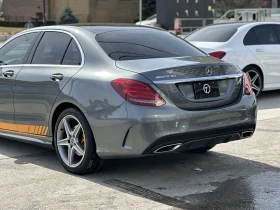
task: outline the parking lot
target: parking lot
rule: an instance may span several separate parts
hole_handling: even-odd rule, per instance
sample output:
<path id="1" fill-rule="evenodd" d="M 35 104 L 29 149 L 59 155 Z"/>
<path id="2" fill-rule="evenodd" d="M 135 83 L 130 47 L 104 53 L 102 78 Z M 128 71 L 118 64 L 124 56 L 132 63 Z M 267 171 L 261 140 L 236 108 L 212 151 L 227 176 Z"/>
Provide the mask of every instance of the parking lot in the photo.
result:
<path id="1" fill-rule="evenodd" d="M 280 209 L 280 163 L 279 159 L 280 149 L 279 139 L 280 135 L 280 90 L 272 92 L 264 92 L 259 99 L 259 110 L 257 131 L 252 139 L 217 146 L 210 152 L 204 155 L 184 154 L 157 156 L 139 159 L 123 160 L 108 160 L 98 173 L 85 176 L 75 176 L 66 172 L 59 163 L 54 151 L 26 144 L 0 138 L 0 172 L 1 204 L 0 209 L 162 209 L 213 209 L 217 210 L 244 209 Z"/>

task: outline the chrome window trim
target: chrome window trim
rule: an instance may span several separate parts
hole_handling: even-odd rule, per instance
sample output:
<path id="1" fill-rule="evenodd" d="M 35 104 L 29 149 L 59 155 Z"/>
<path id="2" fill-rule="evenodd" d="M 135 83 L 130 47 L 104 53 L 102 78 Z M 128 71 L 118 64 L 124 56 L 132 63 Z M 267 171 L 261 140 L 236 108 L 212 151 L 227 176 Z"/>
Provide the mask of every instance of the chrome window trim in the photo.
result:
<path id="1" fill-rule="evenodd" d="M 65 68 L 69 67 L 67 68 L 74 67 L 81 67 L 84 65 L 64 65 L 50 64 L 23 64 L 23 66 L 28 67 L 67 67 Z M 0 67 L 1 69 L 1 65 Z"/>
<path id="2" fill-rule="evenodd" d="M 1 68 L 10 67 L 20 67 L 26 65 L 24 64 L 15 64 L 11 65 L 0 65 L 0 70 Z"/>
<path id="3" fill-rule="evenodd" d="M 25 31 L 27 32 L 21 32 L 16 35 L 15 35 L 9 39 L 5 42 L 3 44 L 0 48 L 1 49 L 8 43 L 17 38 L 20 36 L 31 33 L 50 32 L 57 32 L 64 33 L 70 36 L 74 39 L 80 51 L 81 56 L 82 60 L 81 65 L 69 65 L 51 64 L 27 64 L 9 65 L 4 65 L 7 66 L 11 67 L 14 66 L 25 66 L 44 67 L 79 67 L 83 67 L 85 62 L 85 58 L 84 53 L 80 44 L 78 40 L 74 35 L 67 31 L 56 29 L 49 29 L 41 30 L 37 29 L 39 30 Z M 36 52 L 37 51 L 33 52 L 36 53 Z M 0 67 L 1 69 L 1 64 Z"/>
<path id="4" fill-rule="evenodd" d="M 182 79 L 174 80 L 167 80 L 153 81 L 153 83 L 158 84 L 172 84 L 177 83 L 190 82 L 207 81 L 216 80 L 231 79 L 238 78 L 242 77 L 243 74 L 241 73 L 239 74 L 226 75 L 220 76 L 205 77 L 191 78 Z"/>

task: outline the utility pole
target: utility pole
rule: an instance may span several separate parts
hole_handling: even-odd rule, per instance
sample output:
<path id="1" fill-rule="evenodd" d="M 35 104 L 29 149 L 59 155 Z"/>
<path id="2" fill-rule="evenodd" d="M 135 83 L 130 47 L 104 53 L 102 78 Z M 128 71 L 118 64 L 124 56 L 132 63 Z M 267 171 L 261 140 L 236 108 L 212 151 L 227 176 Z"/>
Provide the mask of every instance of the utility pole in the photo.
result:
<path id="1" fill-rule="evenodd" d="M 43 0 L 43 25 L 46 25 L 46 14 L 45 16 L 46 13 L 46 9 L 45 0 Z"/>
<path id="2" fill-rule="evenodd" d="M 142 23 L 142 0 L 139 0 L 139 20 L 141 26 Z"/>

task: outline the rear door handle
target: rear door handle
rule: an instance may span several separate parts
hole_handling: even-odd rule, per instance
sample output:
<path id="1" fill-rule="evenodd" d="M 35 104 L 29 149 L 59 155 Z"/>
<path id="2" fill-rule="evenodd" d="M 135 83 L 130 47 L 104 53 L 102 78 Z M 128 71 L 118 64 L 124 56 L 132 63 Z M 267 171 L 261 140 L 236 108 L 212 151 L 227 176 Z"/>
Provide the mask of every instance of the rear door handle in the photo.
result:
<path id="1" fill-rule="evenodd" d="M 57 73 L 55 74 L 53 74 L 50 78 L 55 81 L 61 81 L 63 78 L 64 77 L 63 74 Z"/>
<path id="2" fill-rule="evenodd" d="M 14 71 L 13 70 L 9 70 L 5 72 L 4 71 L 3 75 L 8 78 L 12 77 L 14 75 Z"/>
<path id="3" fill-rule="evenodd" d="M 255 50 L 257 51 L 255 52 L 264 52 L 264 49 L 259 48 Z"/>

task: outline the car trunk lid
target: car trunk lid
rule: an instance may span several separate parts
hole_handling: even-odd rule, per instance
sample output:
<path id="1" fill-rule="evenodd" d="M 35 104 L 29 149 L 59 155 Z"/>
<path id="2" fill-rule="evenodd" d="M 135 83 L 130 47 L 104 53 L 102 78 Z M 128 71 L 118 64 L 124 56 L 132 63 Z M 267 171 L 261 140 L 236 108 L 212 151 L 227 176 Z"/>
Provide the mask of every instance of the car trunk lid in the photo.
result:
<path id="1" fill-rule="evenodd" d="M 242 72 L 235 66 L 209 56 L 200 56 L 198 57 L 165 58 L 138 60 L 116 61 L 116 66 L 121 69 L 138 73 L 146 77 L 173 103 L 180 108 L 190 110 L 213 108 L 226 105 L 235 102 L 240 94 L 242 83 Z"/>

